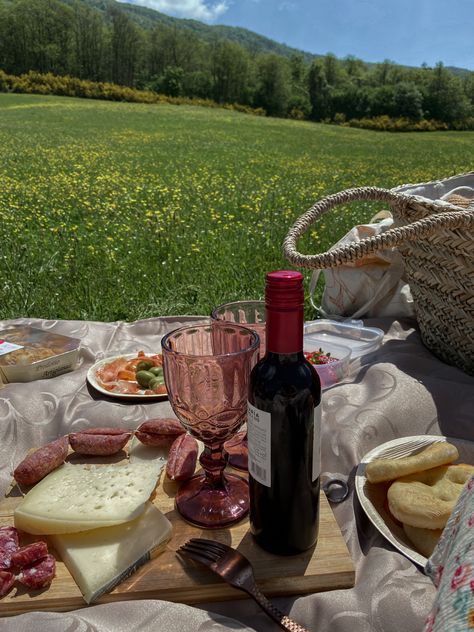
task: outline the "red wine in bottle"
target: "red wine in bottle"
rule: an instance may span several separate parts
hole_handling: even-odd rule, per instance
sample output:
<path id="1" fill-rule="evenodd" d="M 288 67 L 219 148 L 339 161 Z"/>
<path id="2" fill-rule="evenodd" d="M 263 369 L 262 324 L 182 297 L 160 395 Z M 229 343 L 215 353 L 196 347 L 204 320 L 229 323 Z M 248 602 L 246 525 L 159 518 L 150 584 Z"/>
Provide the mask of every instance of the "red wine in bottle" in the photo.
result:
<path id="1" fill-rule="evenodd" d="M 248 429 L 250 516 L 251 532 L 261 547 L 275 554 L 290 555 L 305 551 L 317 542 L 319 522 L 320 462 L 320 417 L 321 387 L 319 378 L 314 368 L 303 355 L 304 296 L 302 274 L 295 271 L 276 271 L 266 275 L 266 354 L 253 369 L 250 378 L 247 425 Z"/>

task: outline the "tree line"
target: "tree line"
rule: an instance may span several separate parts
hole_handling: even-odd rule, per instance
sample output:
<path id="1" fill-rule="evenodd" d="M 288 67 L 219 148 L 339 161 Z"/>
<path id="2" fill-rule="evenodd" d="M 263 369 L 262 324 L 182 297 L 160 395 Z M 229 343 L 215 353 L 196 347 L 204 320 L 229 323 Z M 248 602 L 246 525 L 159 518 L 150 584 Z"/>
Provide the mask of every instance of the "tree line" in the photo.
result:
<path id="1" fill-rule="evenodd" d="M 474 128 L 474 71 L 456 75 L 439 63 L 435 67 L 407 68 L 388 61 L 377 64 L 367 64 L 353 56 L 342 60 L 330 54 L 307 61 L 300 53 L 287 57 L 271 53 L 250 51 L 237 43 L 222 39 L 208 41 L 185 29 L 158 24 L 150 29 L 143 29 L 117 6 L 110 4 L 103 13 L 79 0 L 15 0 L 6 4 L 0 2 L 0 69 L 12 75 L 20 75 L 29 71 L 67 75 L 96 82 L 107 82 L 175 97 L 208 99 L 227 104 L 235 103 L 263 109 L 268 115 L 320 121 L 342 122 L 381 116 L 406 119 L 413 122 L 432 119 L 457 128 Z"/>

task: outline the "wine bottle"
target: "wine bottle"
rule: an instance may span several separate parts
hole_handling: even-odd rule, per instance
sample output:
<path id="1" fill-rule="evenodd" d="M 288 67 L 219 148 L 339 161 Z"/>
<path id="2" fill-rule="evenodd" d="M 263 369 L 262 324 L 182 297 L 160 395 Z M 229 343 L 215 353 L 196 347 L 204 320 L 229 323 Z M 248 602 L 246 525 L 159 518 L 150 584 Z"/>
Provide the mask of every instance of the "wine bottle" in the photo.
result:
<path id="1" fill-rule="evenodd" d="M 250 378 L 247 425 L 248 429 L 250 516 L 251 532 L 261 547 L 275 554 L 292 555 L 308 549 L 317 542 L 319 522 L 320 463 L 320 417 L 321 385 L 316 371 L 303 355 L 304 295 L 302 274 L 295 271 L 277 271 L 266 274 L 266 354 L 253 369 Z"/>

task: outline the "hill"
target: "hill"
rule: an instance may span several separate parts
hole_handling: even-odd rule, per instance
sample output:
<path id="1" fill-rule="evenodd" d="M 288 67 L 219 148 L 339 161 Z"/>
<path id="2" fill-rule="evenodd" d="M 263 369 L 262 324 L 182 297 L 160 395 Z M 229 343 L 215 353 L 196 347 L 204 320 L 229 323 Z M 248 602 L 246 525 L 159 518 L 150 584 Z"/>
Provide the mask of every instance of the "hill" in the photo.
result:
<path id="1" fill-rule="evenodd" d="M 254 53 L 262 52 L 279 54 L 285 57 L 290 57 L 295 54 L 302 55 L 305 61 L 310 61 L 318 56 L 283 44 L 244 28 L 221 25 L 209 25 L 196 20 L 171 17 L 155 10 L 149 8 L 114 0 L 78 0 L 106 14 L 110 8 L 119 6 L 122 11 L 138 25 L 145 29 L 151 29 L 158 25 L 163 25 L 183 30 L 188 30 L 206 41 L 227 40 L 237 43 Z M 62 0 L 70 5 L 75 0 Z"/>
<path id="2" fill-rule="evenodd" d="M 307 63 L 316 58 L 322 57 L 323 53 L 315 54 L 295 48 L 268 38 L 245 28 L 222 25 L 211 25 L 195 20 L 172 17 L 150 8 L 124 2 L 118 2 L 114 0 L 79 0 L 102 12 L 106 12 L 110 7 L 120 5 L 121 9 L 137 24 L 145 29 L 150 29 L 160 24 L 190 31 L 207 41 L 222 40 L 228 40 L 239 44 L 254 53 L 275 53 L 286 57 L 290 57 L 296 54 L 301 55 Z M 450 66 L 446 68 L 454 74 L 461 76 L 470 73 L 467 69 Z M 368 66 L 376 65 L 371 62 L 363 62 Z M 75 0 L 62 0 L 69 3 Z"/>

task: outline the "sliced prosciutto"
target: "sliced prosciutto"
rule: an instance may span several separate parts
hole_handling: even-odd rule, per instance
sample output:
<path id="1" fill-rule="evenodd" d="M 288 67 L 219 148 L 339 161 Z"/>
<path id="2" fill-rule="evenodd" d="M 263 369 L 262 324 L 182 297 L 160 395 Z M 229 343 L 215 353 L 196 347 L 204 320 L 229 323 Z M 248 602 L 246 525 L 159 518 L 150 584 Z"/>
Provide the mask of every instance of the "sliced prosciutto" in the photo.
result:
<path id="1" fill-rule="evenodd" d="M 106 390 L 112 392 L 117 393 L 136 394 L 140 392 L 140 387 L 137 382 L 132 382 L 123 380 L 119 380 L 111 382 L 106 383 L 98 380 L 99 385 Z"/>
<path id="2" fill-rule="evenodd" d="M 96 376 L 99 381 L 108 383 L 117 381 L 118 373 L 125 370 L 129 361 L 125 358 L 119 358 L 114 360 L 109 363 L 105 364 L 96 371 Z"/>

